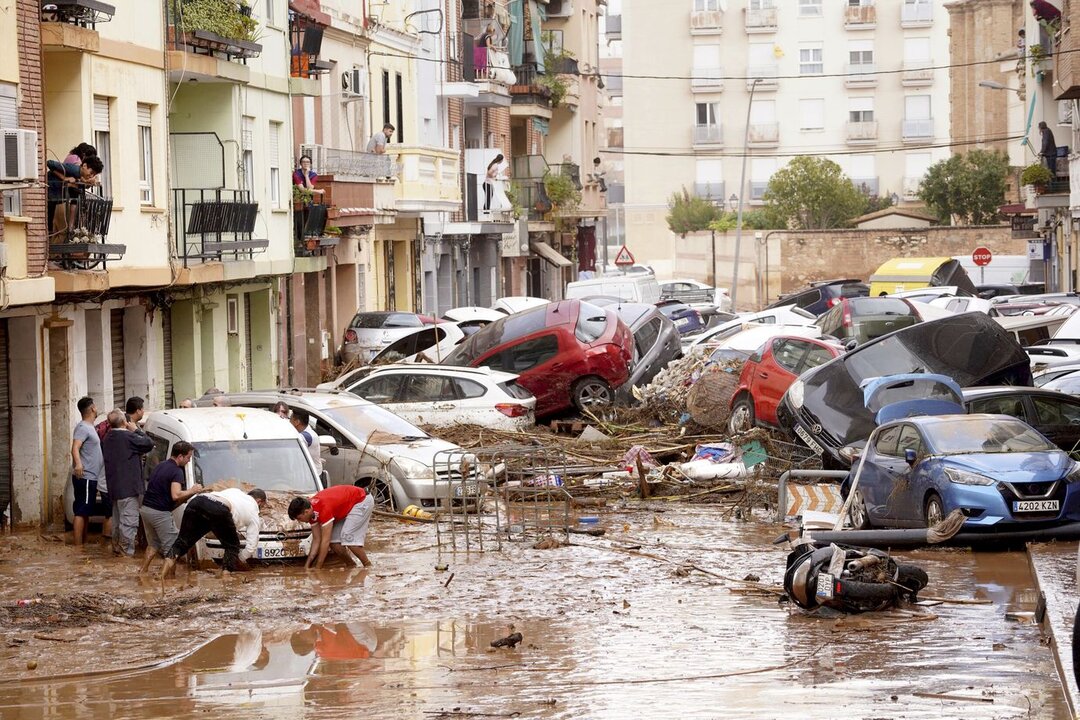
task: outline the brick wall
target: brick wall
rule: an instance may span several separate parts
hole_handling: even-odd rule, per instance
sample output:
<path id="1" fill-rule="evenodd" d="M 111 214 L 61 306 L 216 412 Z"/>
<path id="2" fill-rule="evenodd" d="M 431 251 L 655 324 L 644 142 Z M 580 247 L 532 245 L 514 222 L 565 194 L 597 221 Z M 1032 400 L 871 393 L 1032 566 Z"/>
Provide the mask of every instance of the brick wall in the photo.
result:
<path id="1" fill-rule="evenodd" d="M 43 100 L 40 26 L 40 10 L 41 4 L 39 0 L 17 0 L 17 16 L 19 43 L 19 125 L 24 128 L 37 130 L 39 138 L 39 174 L 44 178 L 45 170 L 45 136 Z M 22 213 L 32 219 L 27 228 L 27 265 L 28 277 L 42 276 L 46 270 L 48 245 L 46 234 L 46 189 L 42 186 L 22 190 Z"/>

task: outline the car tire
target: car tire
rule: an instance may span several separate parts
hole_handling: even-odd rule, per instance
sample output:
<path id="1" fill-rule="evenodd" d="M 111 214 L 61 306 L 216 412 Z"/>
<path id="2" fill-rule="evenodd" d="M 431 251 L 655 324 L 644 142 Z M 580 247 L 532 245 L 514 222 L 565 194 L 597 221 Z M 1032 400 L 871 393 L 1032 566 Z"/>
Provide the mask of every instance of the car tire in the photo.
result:
<path id="1" fill-rule="evenodd" d="M 373 480 L 359 479 L 354 484 L 359 487 L 372 494 L 375 500 L 375 506 L 379 509 L 394 511 L 394 500 L 392 492 L 389 486 L 384 481 L 378 480 Z"/>
<path id="2" fill-rule="evenodd" d="M 852 502 L 848 512 L 849 521 L 854 529 L 861 530 L 871 529 L 871 525 L 864 501 L 860 491 L 857 487 L 853 492 Z"/>
<path id="3" fill-rule="evenodd" d="M 599 377 L 589 376 L 576 381 L 572 388 L 572 400 L 575 407 L 580 410 L 611 405 L 614 399 L 614 394 L 610 385 Z"/>
<path id="4" fill-rule="evenodd" d="M 945 517 L 944 508 L 941 498 L 937 493 L 931 493 L 927 498 L 924 505 L 924 520 L 927 528 L 931 527 L 942 521 Z"/>
<path id="5" fill-rule="evenodd" d="M 728 424 L 730 433 L 735 434 L 740 434 L 749 431 L 755 427 L 756 421 L 752 397 L 747 393 L 743 393 L 732 405 L 731 413 Z"/>

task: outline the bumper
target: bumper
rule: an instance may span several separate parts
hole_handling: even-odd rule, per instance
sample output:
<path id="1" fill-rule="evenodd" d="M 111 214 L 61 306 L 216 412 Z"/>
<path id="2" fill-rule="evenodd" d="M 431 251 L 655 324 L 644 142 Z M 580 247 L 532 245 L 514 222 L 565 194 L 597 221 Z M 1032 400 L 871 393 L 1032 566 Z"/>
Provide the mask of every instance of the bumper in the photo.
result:
<path id="1" fill-rule="evenodd" d="M 988 528 L 1016 530 L 1051 526 L 1080 521 L 1080 490 L 1066 486 L 1064 492 L 1054 496 L 1059 503 L 1059 510 L 1055 512 L 1015 512 L 1011 504 L 1016 500 L 1004 497 L 997 486 L 978 487 L 974 486 L 964 486 L 953 483 L 943 493 L 943 503 L 946 514 L 959 507 L 969 517 L 963 526 L 967 529 L 983 529 Z"/>
<path id="2" fill-rule="evenodd" d="M 257 544 L 252 560 L 267 562 L 287 561 L 306 558 L 310 547 L 310 531 L 305 531 L 302 536 L 291 537 L 285 540 L 272 539 L 262 540 Z M 221 560 L 225 554 L 219 541 L 211 536 L 199 542 L 204 546 L 200 556 L 215 560 Z"/>
<path id="3" fill-rule="evenodd" d="M 809 448 L 816 453 L 818 448 L 812 448 L 805 438 L 810 437 L 822 450 L 823 460 L 832 459 L 835 463 L 844 468 L 850 467 L 850 463 L 839 454 L 840 447 L 832 441 L 822 431 L 815 432 L 813 427 L 798 413 L 793 409 L 785 395 L 778 404 L 776 408 L 776 413 L 778 425 L 792 440 Z"/>

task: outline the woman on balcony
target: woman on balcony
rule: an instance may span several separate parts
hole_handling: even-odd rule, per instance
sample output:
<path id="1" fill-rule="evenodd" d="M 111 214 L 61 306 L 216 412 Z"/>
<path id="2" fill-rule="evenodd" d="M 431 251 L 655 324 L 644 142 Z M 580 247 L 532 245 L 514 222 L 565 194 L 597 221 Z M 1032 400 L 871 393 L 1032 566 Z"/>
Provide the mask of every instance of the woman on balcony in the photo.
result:
<path id="1" fill-rule="evenodd" d="M 499 152 L 487 167 L 483 187 L 485 196 L 483 212 L 510 210 L 512 206 L 505 193 L 505 183 L 509 176 L 509 168 L 506 163 L 503 155 Z"/>
<path id="2" fill-rule="evenodd" d="M 488 75 L 488 55 L 489 51 L 494 49 L 494 35 L 495 29 L 494 24 L 489 23 L 486 28 L 483 34 L 477 38 L 474 50 L 474 64 L 477 79 L 487 79 Z"/>
<path id="3" fill-rule="evenodd" d="M 293 172 L 293 184 L 307 191 L 313 195 L 324 195 L 324 190 L 315 187 L 314 183 L 318 180 L 318 175 L 312 169 L 312 158 L 306 154 L 300 157 L 300 167 Z M 305 197 L 304 202 L 305 207 L 312 204 L 313 197 Z"/>
<path id="4" fill-rule="evenodd" d="M 303 154 L 300 159 L 300 167 L 293 172 L 294 199 L 294 230 L 298 253 L 306 251 L 305 238 L 320 235 L 325 224 L 325 213 L 316 212 L 323 208 L 317 208 L 313 210 L 312 205 L 322 205 L 324 190 L 314 186 L 319 177 L 312 169 L 312 157 Z M 315 212 L 315 222 L 311 222 L 311 212 Z M 312 223 L 315 227 L 309 227 Z"/>

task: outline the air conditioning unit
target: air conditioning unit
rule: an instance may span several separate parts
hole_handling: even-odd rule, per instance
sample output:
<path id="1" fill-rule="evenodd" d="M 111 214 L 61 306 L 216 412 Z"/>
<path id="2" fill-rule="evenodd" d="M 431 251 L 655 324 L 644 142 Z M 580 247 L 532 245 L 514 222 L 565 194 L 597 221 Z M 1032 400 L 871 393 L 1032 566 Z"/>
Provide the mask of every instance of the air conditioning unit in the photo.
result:
<path id="1" fill-rule="evenodd" d="M 546 12 L 547 17 L 570 17 L 573 13 L 573 4 L 572 0 L 549 0 Z"/>
<path id="2" fill-rule="evenodd" d="M 342 94 L 346 97 L 365 97 L 367 93 L 367 77 L 366 70 L 362 68 L 354 68 L 343 71 L 341 78 Z"/>
<path id="3" fill-rule="evenodd" d="M 0 134 L 0 182 L 23 182 L 37 179 L 38 173 L 37 132 L 32 130 L 20 129 L 1 129 Z"/>

